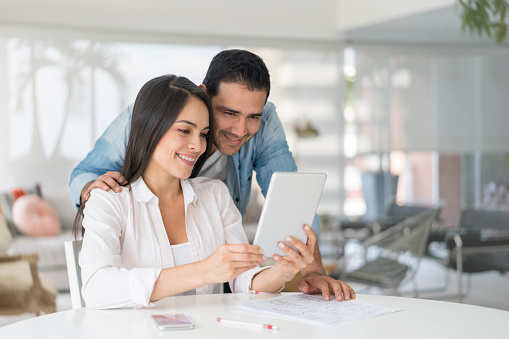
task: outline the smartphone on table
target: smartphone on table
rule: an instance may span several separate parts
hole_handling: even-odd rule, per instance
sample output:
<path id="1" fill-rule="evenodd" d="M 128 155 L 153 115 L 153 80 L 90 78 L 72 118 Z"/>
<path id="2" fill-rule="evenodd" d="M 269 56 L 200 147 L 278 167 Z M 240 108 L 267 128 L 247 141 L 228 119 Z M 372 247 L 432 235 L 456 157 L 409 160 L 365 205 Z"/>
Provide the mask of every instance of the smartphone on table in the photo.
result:
<path id="1" fill-rule="evenodd" d="M 183 314 L 167 314 L 165 315 L 151 315 L 151 317 L 158 330 L 166 331 L 167 330 L 174 330 L 193 329 L 194 325 L 190 319 Z"/>

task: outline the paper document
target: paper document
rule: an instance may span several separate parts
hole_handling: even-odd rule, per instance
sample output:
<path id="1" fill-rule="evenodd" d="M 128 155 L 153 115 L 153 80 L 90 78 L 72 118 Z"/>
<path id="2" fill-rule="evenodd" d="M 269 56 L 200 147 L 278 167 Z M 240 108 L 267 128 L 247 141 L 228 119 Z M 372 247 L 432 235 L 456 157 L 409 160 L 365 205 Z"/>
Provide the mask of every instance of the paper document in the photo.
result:
<path id="1" fill-rule="evenodd" d="M 399 311 L 400 309 L 384 307 L 354 300 L 338 302 L 333 299 L 328 302 L 324 301 L 321 295 L 315 295 L 297 294 L 271 298 L 238 302 L 242 308 L 295 319 L 322 324 L 331 325 L 342 325 L 374 317 Z"/>

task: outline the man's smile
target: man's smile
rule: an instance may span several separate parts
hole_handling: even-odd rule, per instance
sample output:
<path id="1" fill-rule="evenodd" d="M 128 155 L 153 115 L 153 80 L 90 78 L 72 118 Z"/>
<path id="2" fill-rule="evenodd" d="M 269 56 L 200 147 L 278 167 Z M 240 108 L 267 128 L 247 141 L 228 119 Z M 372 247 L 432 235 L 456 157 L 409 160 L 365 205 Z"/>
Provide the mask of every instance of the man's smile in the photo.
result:
<path id="1" fill-rule="evenodd" d="M 221 132 L 221 134 L 226 138 L 224 138 L 227 144 L 231 146 L 237 146 L 241 145 L 243 141 L 248 135 L 247 135 L 243 137 L 238 137 L 234 135 L 226 133 L 227 132 Z"/>

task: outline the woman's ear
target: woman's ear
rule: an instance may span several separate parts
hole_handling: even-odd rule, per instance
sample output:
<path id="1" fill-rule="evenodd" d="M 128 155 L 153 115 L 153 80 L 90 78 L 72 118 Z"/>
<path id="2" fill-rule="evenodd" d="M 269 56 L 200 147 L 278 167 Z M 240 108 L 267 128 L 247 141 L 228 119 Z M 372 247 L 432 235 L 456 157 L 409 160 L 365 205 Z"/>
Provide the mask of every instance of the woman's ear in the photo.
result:
<path id="1" fill-rule="evenodd" d="M 207 90 L 205 85 L 204 84 L 200 84 L 199 87 L 200 88 L 206 93 L 207 93 Z"/>

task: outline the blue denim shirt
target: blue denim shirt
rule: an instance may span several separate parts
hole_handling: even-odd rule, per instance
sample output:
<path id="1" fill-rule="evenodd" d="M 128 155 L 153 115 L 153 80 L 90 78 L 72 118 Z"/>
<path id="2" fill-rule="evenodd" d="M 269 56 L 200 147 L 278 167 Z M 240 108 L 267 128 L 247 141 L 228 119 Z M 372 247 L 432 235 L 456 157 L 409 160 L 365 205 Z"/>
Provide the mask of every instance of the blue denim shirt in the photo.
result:
<path id="1" fill-rule="evenodd" d="M 259 130 L 250 140 L 241 147 L 239 152 L 227 158 L 227 169 L 226 184 L 235 204 L 244 218 L 249 200 L 253 170 L 257 173 L 256 179 L 261 189 L 262 195 L 266 196 L 272 174 L 277 171 L 284 172 L 293 172 L 298 170 L 287 143 L 285 133 L 274 104 L 267 102 L 264 107 Z M 126 108 L 110 125 L 96 143 L 92 151 L 73 170 L 70 181 L 70 193 L 73 204 L 79 207 L 81 191 L 88 182 L 96 180 L 99 176 L 109 171 L 115 171 L 120 172 L 123 164 L 130 128 L 133 105 Z M 319 230 L 319 216 L 316 214 L 312 227 L 317 235 Z"/>

